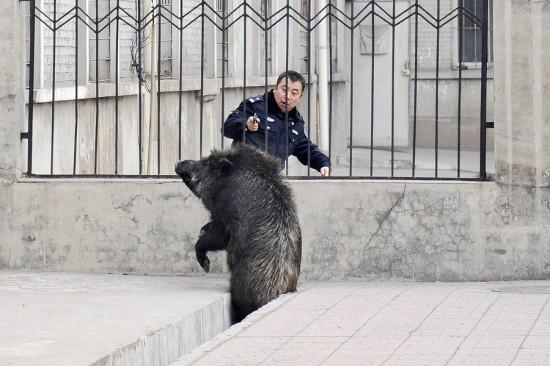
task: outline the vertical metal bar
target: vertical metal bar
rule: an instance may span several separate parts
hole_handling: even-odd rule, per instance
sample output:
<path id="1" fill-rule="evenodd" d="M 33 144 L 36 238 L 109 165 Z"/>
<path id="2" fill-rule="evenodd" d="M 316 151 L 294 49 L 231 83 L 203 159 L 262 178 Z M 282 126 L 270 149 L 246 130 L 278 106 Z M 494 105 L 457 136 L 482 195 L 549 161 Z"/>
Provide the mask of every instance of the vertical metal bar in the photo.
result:
<path id="1" fill-rule="evenodd" d="M 28 135 L 27 140 L 27 175 L 32 175 L 32 157 L 33 151 L 32 147 L 33 139 L 33 129 L 34 107 L 34 68 L 35 54 L 34 50 L 35 46 L 35 0 L 31 0 L 30 5 L 30 41 L 29 60 L 30 64 L 29 71 L 28 112 L 28 124 L 27 131 Z"/>
<path id="2" fill-rule="evenodd" d="M 117 0 L 116 23 L 115 56 L 115 175 L 118 175 L 118 138 L 119 116 L 119 37 L 120 19 L 120 15 L 119 11 L 120 7 L 120 0 Z"/>
<path id="3" fill-rule="evenodd" d="M 310 87 L 311 83 L 311 31 L 311 0 L 307 0 L 308 14 L 307 26 L 308 38 L 307 49 L 308 71 L 308 80 L 307 78 L 308 96 L 307 106 L 308 110 L 308 137 L 312 136 L 311 135 L 311 91 Z M 307 176 L 311 176 L 311 149 L 310 147 L 311 141 L 309 138 L 308 143 L 307 166 Z"/>
<path id="4" fill-rule="evenodd" d="M 247 99 L 246 92 L 246 76 L 247 54 L 247 46 L 246 48 L 247 40 L 247 22 L 246 24 L 247 18 L 247 0 L 244 0 L 243 5 L 244 10 L 243 23 L 243 114 L 244 118 L 245 128 L 243 128 L 243 138 L 242 140 L 244 144 L 246 141 L 246 134 L 247 108 L 246 97 Z"/>
<path id="5" fill-rule="evenodd" d="M 202 157 L 203 145 L 203 129 L 204 107 L 204 73 L 205 49 L 204 51 L 205 43 L 205 1 L 203 0 L 201 4 L 201 58 L 200 93 L 200 131 L 199 156 Z"/>
<path id="6" fill-rule="evenodd" d="M 178 160 L 182 160 L 181 156 L 182 152 L 182 138 L 181 134 L 182 130 L 182 71 L 183 59 L 182 61 L 183 53 L 182 51 L 183 47 L 183 42 L 182 38 L 183 30 L 183 0 L 180 0 L 179 7 L 180 12 L 179 17 L 180 22 L 179 23 L 179 73 L 178 96 Z M 223 85 L 222 87 L 222 93 L 223 91 Z M 223 144 L 223 138 L 222 141 Z"/>
<path id="7" fill-rule="evenodd" d="M 269 132 L 267 129 L 267 123 L 268 125 L 267 117 L 269 112 L 268 83 L 268 4 L 269 6 L 268 0 L 264 0 L 264 68 L 265 72 L 264 79 L 264 97 L 265 115 L 266 119 L 265 122 L 266 126 L 265 135 L 265 148 L 266 154 L 268 151 L 269 136 Z"/>
<path id="8" fill-rule="evenodd" d="M 354 53 L 354 0 L 351 3 L 351 23 L 350 34 L 351 32 L 350 41 L 350 96 L 350 135 L 349 146 L 350 150 L 349 161 L 350 164 L 349 173 L 350 178 L 353 174 L 353 113 L 353 101 L 354 93 L 353 95 L 354 79 L 353 75 Z"/>
<path id="9" fill-rule="evenodd" d="M 286 18 L 286 51 L 285 70 L 288 74 L 289 66 L 289 58 L 290 20 L 290 2 L 291 1 L 287 0 L 286 11 L 287 9 Z M 288 103 L 285 103 L 285 120 L 284 124 L 285 134 L 285 165 L 286 175 L 287 177 L 289 172 L 288 161 L 288 147 L 289 143 L 288 142 L 289 138 L 288 123 Z M 285 97 L 288 98 L 288 81 L 289 83 L 288 77 L 285 77 L 285 87 L 286 93 Z"/>
<path id="10" fill-rule="evenodd" d="M 79 17 L 78 19 L 79 13 L 78 0 L 75 0 L 75 54 L 75 117 L 74 134 L 73 157 L 73 175 L 77 174 L 76 173 L 76 162 L 78 127 L 78 71 L 79 49 L 78 45 L 79 33 L 79 29 L 78 25 Z"/>
<path id="11" fill-rule="evenodd" d="M 396 7 L 395 0 L 393 0 L 392 26 L 392 73 L 391 77 L 392 81 L 391 91 L 391 177 L 394 177 L 394 162 L 395 140 L 395 43 L 396 11 Z"/>
<path id="12" fill-rule="evenodd" d="M 222 151 L 224 148 L 225 124 L 224 125 L 225 119 L 224 113 L 225 107 L 225 70 L 226 48 L 226 15 L 227 11 L 226 7 L 227 3 L 226 0 L 222 0 L 222 31 L 222 38 L 221 51 L 222 55 L 221 60 L 222 78 L 221 97 L 221 114 L 220 112 L 221 120 L 222 131 L 221 140 L 221 145 Z"/>
<path id="13" fill-rule="evenodd" d="M 372 5 L 372 9 L 371 40 L 372 38 L 371 47 L 371 74 L 370 97 L 370 166 L 370 176 L 372 176 L 374 169 L 373 164 L 374 166 L 374 80 L 375 76 L 374 71 L 374 46 L 375 34 L 374 21 L 376 13 L 375 5 L 373 0 Z"/>
<path id="14" fill-rule="evenodd" d="M 96 1 L 95 6 L 95 47 L 96 45 L 95 53 L 96 51 L 95 58 L 95 93 L 96 91 L 95 101 L 96 115 L 95 113 L 96 120 L 95 129 L 94 152 L 94 175 L 98 174 L 97 173 L 98 163 L 98 141 L 99 119 L 99 70 L 98 66 L 99 54 L 99 24 L 98 5 L 98 1 Z"/>
<path id="15" fill-rule="evenodd" d="M 329 148 L 328 155 L 329 159 L 331 159 L 332 143 L 332 110 L 333 104 L 332 106 L 333 88 L 333 68 L 332 61 L 333 57 L 332 52 L 333 52 L 332 47 L 332 0 L 329 0 L 328 8 L 329 12 L 328 20 L 329 32 L 328 43 L 329 41 L 329 107 L 329 116 L 328 114 L 329 122 L 329 143 L 328 150 Z"/>
<path id="16" fill-rule="evenodd" d="M 487 86 L 488 40 L 488 24 L 489 18 L 488 14 L 489 10 L 488 3 L 489 0 L 483 0 L 483 13 L 482 36 L 482 54 L 481 85 L 480 127 L 480 179 L 487 179 L 486 168 L 486 130 L 487 108 L 486 104 L 487 102 Z"/>
<path id="17" fill-rule="evenodd" d="M 439 134 L 438 126 L 439 122 L 439 71 L 440 53 L 439 55 L 440 47 L 440 10 L 441 12 L 440 0 L 437 0 L 437 27 L 436 50 L 436 75 L 435 98 L 436 98 L 435 103 L 435 178 L 439 177 L 438 176 L 438 158 L 439 140 L 438 142 Z"/>
<path id="18" fill-rule="evenodd" d="M 157 124 L 157 175 L 160 175 L 161 153 L 161 94 L 161 61 L 162 41 L 161 37 L 162 25 L 161 26 L 162 20 L 161 14 L 162 8 L 160 1 L 157 3 L 158 11 L 158 38 L 157 61 Z"/>
<path id="19" fill-rule="evenodd" d="M 137 67 L 138 73 L 138 144 L 139 166 L 139 175 L 142 175 L 143 164 L 142 149 L 142 133 L 143 135 L 142 126 L 142 75 L 141 42 L 141 0 L 137 0 L 137 16 L 136 20 L 137 24 L 137 43 L 138 63 Z"/>
<path id="20" fill-rule="evenodd" d="M 415 28 L 414 65 L 415 69 L 414 74 L 414 95 L 413 118 L 413 147 L 412 170 L 412 177 L 415 178 L 416 168 L 416 154 L 417 114 L 417 110 L 418 102 L 417 104 L 418 86 L 418 36 L 419 14 L 419 9 L 418 0 L 415 0 Z"/>
<path id="21" fill-rule="evenodd" d="M 463 4 L 463 0 L 459 0 L 459 14 L 458 41 L 459 54 L 458 67 L 459 76 L 458 85 L 458 104 L 457 127 L 457 178 L 460 178 L 461 172 L 461 115 L 462 93 L 462 73 L 463 51 L 463 31 L 464 27 L 463 20 L 463 10 L 464 12 Z"/>
<path id="22" fill-rule="evenodd" d="M 50 174 L 53 175 L 54 155 L 54 141 L 55 119 L 55 93 L 56 71 L 56 44 L 57 10 L 57 2 L 58 1 L 54 0 L 53 17 L 53 46 L 52 53 L 53 51 L 52 80 L 52 96 L 51 119 L 51 138 L 50 161 Z"/>

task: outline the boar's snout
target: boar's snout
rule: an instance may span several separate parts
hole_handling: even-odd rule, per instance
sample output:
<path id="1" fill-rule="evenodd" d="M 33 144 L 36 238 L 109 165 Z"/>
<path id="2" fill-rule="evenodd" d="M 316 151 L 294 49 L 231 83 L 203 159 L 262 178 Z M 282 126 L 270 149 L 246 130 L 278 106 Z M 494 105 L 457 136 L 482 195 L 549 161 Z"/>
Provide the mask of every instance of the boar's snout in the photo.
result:
<path id="1" fill-rule="evenodd" d="M 183 179 L 188 179 L 190 178 L 192 174 L 191 169 L 192 165 L 192 161 L 187 160 L 176 163 L 175 169 L 175 172 Z"/>

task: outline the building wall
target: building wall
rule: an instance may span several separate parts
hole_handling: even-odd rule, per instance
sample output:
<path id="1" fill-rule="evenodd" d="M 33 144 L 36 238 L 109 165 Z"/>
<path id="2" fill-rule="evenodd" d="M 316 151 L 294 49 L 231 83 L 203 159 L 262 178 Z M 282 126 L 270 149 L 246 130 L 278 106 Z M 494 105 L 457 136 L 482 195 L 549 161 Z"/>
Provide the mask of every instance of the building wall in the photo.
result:
<path id="1" fill-rule="evenodd" d="M 439 60 L 437 58 L 437 30 L 424 19 L 419 16 L 418 25 L 418 40 L 415 35 L 416 25 L 416 19 L 411 19 L 410 28 L 410 59 L 411 71 L 409 116 L 411 129 L 416 122 L 418 140 L 417 147 L 430 147 L 435 145 L 435 137 L 434 128 L 436 121 L 436 66 L 439 61 L 439 84 L 437 121 L 439 130 L 439 147 L 455 149 L 458 145 L 459 87 L 462 88 L 460 111 L 461 148 L 468 150 L 478 150 L 480 131 L 481 70 L 479 66 L 470 65 L 468 69 L 462 70 L 462 80 L 459 86 L 459 53 L 458 17 L 444 25 L 439 31 Z M 455 10 L 459 4 L 457 0 L 426 0 L 418 2 L 426 11 L 435 16 L 438 14 L 438 2 L 440 17 L 459 14 Z M 493 63 L 491 62 L 488 69 L 487 100 L 487 121 L 494 121 L 494 102 Z M 416 42 L 418 42 L 418 78 L 415 86 L 414 53 Z M 489 131 L 487 145 L 489 151 L 494 150 L 493 133 Z M 413 91 L 417 87 L 416 119 L 414 111 L 415 100 Z"/>

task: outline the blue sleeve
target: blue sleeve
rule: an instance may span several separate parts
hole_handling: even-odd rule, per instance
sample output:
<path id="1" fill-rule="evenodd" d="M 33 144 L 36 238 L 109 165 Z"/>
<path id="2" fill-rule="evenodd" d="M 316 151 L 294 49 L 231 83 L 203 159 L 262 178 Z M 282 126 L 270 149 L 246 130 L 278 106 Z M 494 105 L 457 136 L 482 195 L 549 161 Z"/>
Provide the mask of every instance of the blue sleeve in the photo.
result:
<path id="1" fill-rule="evenodd" d="M 304 133 L 299 136 L 296 143 L 295 151 L 295 155 L 302 164 L 307 165 L 308 163 L 308 150 L 310 153 L 310 166 L 315 169 L 319 171 L 323 167 L 330 167 L 331 165 L 330 159 L 324 154 L 320 150 L 317 145 L 313 144 L 307 137 Z"/>
<path id="2" fill-rule="evenodd" d="M 224 136 L 236 140 L 241 141 L 243 137 L 243 132 L 245 128 L 246 121 L 249 116 L 253 115 L 254 111 L 252 104 L 247 100 L 241 103 L 238 108 L 231 112 L 225 121 L 223 127 L 223 132 Z M 246 102 L 246 116 L 244 112 L 245 107 Z"/>

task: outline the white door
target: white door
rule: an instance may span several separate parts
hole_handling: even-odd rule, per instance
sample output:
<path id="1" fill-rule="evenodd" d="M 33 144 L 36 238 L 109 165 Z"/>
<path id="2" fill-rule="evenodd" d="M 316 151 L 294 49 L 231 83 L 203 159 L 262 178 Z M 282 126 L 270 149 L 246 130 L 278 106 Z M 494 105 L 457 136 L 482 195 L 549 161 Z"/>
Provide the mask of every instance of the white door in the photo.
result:
<path id="1" fill-rule="evenodd" d="M 373 146 L 383 148 L 392 147 L 392 88 L 393 90 L 393 125 L 394 147 L 401 147 L 407 146 L 409 141 L 408 116 L 409 86 L 409 79 L 407 66 L 409 54 L 409 21 L 404 21 L 395 28 L 395 47 L 392 47 L 392 27 L 379 17 L 375 17 L 374 24 L 374 37 L 372 29 L 372 17 L 368 16 L 356 29 L 354 33 L 354 63 L 353 136 L 352 147 L 371 147 L 371 122 L 373 134 Z M 393 1 L 383 1 L 377 0 L 376 4 L 383 8 L 389 15 L 393 14 Z M 409 7 L 409 1 L 395 1 L 395 14 L 400 14 Z M 375 12 L 391 23 L 391 18 L 380 9 L 375 6 Z M 374 98 L 371 100 L 372 80 L 372 68 L 374 60 Z M 368 2 L 356 2 L 356 12 L 363 8 Z M 392 82 L 392 52 L 395 56 L 394 61 L 393 85 Z M 374 104 L 374 112 L 371 118 L 371 108 Z M 371 49 L 374 40 L 374 55 Z M 398 20 L 407 16 L 403 14 Z M 370 4 L 367 10 L 371 11 Z"/>

